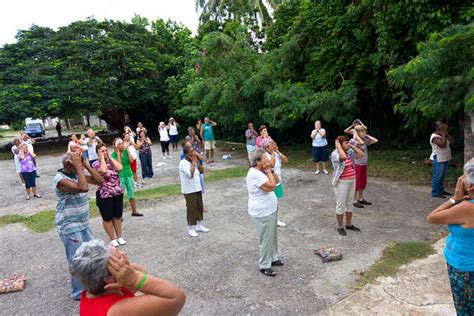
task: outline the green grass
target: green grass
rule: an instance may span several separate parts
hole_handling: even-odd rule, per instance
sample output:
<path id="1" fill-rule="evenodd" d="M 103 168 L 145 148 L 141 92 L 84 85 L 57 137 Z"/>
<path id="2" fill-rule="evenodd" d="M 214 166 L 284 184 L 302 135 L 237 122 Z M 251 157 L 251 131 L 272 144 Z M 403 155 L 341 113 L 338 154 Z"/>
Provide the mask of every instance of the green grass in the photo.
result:
<path id="1" fill-rule="evenodd" d="M 0 216 L 0 227 L 9 224 L 20 223 L 22 224 L 31 231 L 37 233 L 47 232 L 55 227 L 54 217 L 55 215 L 55 210 L 45 210 L 28 217 L 16 214 Z M 137 200 L 156 200 L 168 196 L 181 195 L 181 189 L 180 184 L 169 184 L 138 191 L 135 193 Z M 210 171 L 206 176 L 206 182 L 212 182 L 239 177 L 242 177 L 246 175 L 248 168 L 242 167 L 236 167 L 234 168 L 230 168 Z M 89 200 L 90 217 L 96 217 L 100 215 L 94 199 Z"/>
<path id="2" fill-rule="evenodd" d="M 409 242 L 400 242 L 386 246 L 381 256 L 372 266 L 362 273 L 360 277 L 357 281 L 357 287 L 360 288 L 367 284 L 374 282 L 377 277 L 384 276 L 391 276 L 395 275 L 400 267 L 415 260 L 424 258 L 436 252 L 430 243 L 425 241 L 411 241 Z"/>
<path id="3" fill-rule="evenodd" d="M 405 182 L 416 185 L 430 185 L 431 181 L 432 167 L 424 163 L 425 159 L 429 157 L 430 150 L 418 149 L 396 150 L 387 149 L 381 150 L 369 150 L 369 176 L 386 178 Z M 289 148 L 284 151 L 289 156 L 289 166 L 297 168 L 314 168 L 314 164 L 312 161 L 310 150 L 294 149 Z M 448 168 L 445 182 L 447 186 L 455 186 L 457 179 L 462 173 L 462 169 L 463 159 L 462 152 L 454 151 L 452 160 Z M 330 161 L 327 168 L 332 169 Z"/>

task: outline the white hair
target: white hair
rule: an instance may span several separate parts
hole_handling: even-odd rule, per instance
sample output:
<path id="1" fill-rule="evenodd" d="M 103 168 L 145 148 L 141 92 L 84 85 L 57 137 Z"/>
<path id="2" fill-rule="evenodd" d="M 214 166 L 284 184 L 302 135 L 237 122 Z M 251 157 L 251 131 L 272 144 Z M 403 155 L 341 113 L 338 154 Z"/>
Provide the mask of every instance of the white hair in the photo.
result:
<path id="1" fill-rule="evenodd" d="M 88 242 L 84 242 L 77 250 L 70 264 L 70 271 L 71 275 L 77 278 L 83 286 L 85 290 L 92 294 L 97 295 L 104 291 L 104 278 L 110 274 L 107 268 L 107 262 L 110 254 L 105 242 L 96 239 Z"/>
<path id="2" fill-rule="evenodd" d="M 250 167 L 255 167 L 260 160 L 262 160 L 263 156 L 265 153 L 266 152 L 262 149 L 258 149 L 253 151 L 249 154 Z"/>
<path id="3" fill-rule="evenodd" d="M 466 175 L 466 180 L 469 185 L 474 185 L 474 158 L 470 160 L 464 165 L 464 171 Z"/>

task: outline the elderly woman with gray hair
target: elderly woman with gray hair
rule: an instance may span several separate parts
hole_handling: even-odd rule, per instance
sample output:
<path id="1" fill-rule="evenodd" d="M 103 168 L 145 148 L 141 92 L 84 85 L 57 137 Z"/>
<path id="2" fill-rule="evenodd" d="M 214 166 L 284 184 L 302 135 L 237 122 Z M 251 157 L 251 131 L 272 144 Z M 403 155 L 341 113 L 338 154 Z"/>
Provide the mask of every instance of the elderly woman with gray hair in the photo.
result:
<path id="1" fill-rule="evenodd" d="M 277 274 L 273 271 L 272 266 L 282 266 L 285 264 L 278 258 L 277 229 L 277 198 L 274 191 L 276 189 L 279 178 L 272 169 L 271 163 L 263 149 L 257 149 L 250 153 L 249 158 L 251 167 L 248 172 L 246 181 L 249 198 L 248 203 L 248 212 L 256 228 L 259 238 L 259 251 L 260 253 L 259 266 L 260 271 L 267 276 L 274 276 Z"/>
<path id="2" fill-rule="evenodd" d="M 70 271 L 73 276 L 79 279 L 85 290 L 81 293 L 80 310 L 80 316 L 149 315 L 178 315 L 185 302 L 185 294 L 176 286 L 162 279 L 147 274 L 144 268 L 129 261 L 126 252 L 118 251 L 113 246 L 107 246 L 103 241 L 92 240 L 82 244 L 78 249 L 70 264 Z M 143 296 L 135 296 L 135 292 L 142 292 Z"/>
<path id="3" fill-rule="evenodd" d="M 474 315 L 474 159 L 472 159 L 464 165 L 464 174 L 458 178 L 454 195 L 451 199 L 442 204 L 430 213 L 427 218 L 428 222 L 432 224 L 448 224 L 448 228 L 450 233 L 446 241 L 446 246 L 444 252 L 455 308 L 458 315 Z"/>

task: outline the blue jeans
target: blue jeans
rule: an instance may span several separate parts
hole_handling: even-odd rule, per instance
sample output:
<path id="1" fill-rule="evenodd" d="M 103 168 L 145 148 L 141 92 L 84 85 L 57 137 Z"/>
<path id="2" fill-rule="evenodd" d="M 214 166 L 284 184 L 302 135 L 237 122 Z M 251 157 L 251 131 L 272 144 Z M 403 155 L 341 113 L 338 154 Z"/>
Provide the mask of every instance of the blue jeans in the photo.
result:
<path id="1" fill-rule="evenodd" d="M 68 265 L 69 266 L 76 251 L 84 241 L 85 242 L 89 241 L 95 238 L 92 233 L 88 227 L 87 229 L 66 235 L 60 234 L 59 235 L 65 247 L 66 254 Z M 81 283 L 75 277 L 71 277 L 71 298 L 78 300 L 80 299 L 81 293 L 83 289 Z"/>
<path id="2" fill-rule="evenodd" d="M 151 150 L 147 153 L 139 153 L 139 158 L 141 163 L 142 171 L 142 178 L 150 178 L 154 175 L 152 163 L 152 155 Z"/>
<path id="3" fill-rule="evenodd" d="M 445 177 L 448 164 L 448 161 L 444 162 L 438 162 L 436 156 L 434 156 L 434 158 L 432 162 L 433 169 L 432 178 L 432 196 L 436 196 L 440 195 L 445 191 L 444 184 L 444 179 Z"/>

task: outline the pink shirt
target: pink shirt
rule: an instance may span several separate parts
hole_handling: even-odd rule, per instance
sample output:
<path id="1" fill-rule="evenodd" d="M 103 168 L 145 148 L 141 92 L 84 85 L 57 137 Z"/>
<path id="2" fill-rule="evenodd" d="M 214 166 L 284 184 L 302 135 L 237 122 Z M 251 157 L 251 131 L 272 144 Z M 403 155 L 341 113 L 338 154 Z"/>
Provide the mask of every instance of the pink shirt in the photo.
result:
<path id="1" fill-rule="evenodd" d="M 108 169 L 105 175 L 103 175 L 103 183 L 98 186 L 97 191 L 101 199 L 117 196 L 123 193 L 120 183 L 119 173 L 118 172 L 110 161 L 107 164 Z M 96 170 L 100 170 L 100 161 L 95 161 L 92 166 Z"/>
<path id="2" fill-rule="evenodd" d="M 344 180 L 351 179 L 355 177 L 355 172 L 352 160 L 350 158 L 348 154 L 345 161 L 345 167 L 339 179 L 342 180 Z"/>
<path id="3" fill-rule="evenodd" d="M 258 136 L 256 139 L 256 144 L 257 148 L 262 148 L 264 142 L 270 141 L 273 139 L 269 136 L 265 137 L 265 138 L 261 136 Z"/>

